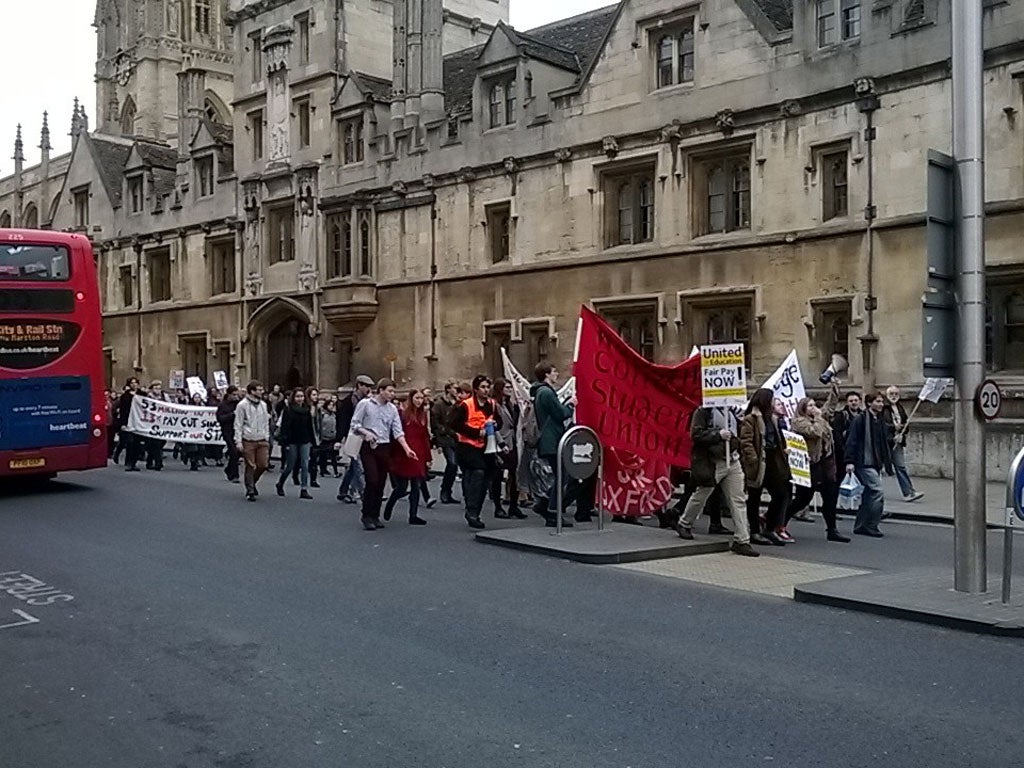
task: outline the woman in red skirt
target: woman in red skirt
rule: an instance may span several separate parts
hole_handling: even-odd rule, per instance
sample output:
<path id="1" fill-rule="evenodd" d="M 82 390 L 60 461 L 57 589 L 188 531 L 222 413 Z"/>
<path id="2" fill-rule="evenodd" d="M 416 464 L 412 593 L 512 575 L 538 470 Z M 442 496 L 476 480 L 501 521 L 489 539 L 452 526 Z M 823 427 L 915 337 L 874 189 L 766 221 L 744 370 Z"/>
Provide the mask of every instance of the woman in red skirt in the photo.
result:
<path id="1" fill-rule="evenodd" d="M 395 504 L 406 495 L 409 494 L 409 524 L 414 525 L 426 525 L 426 521 L 417 515 L 421 495 L 425 489 L 426 478 L 431 456 L 430 441 L 427 413 L 424 407 L 425 398 L 422 391 L 413 389 L 399 410 L 407 443 L 417 458 L 412 459 L 407 456 L 404 450 L 395 450 L 391 457 L 391 468 L 390 472 L 392 491 L 384 509 L 384 521 L 390 520 Z"/>

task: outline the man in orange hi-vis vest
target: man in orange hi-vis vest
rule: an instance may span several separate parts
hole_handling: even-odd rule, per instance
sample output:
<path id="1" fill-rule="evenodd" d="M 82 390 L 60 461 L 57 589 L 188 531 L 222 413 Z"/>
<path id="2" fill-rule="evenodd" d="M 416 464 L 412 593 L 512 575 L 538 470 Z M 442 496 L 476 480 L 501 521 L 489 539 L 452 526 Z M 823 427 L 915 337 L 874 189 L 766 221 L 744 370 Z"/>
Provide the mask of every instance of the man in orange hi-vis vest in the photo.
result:
<path id="1" fill-rule="evenodd" d="M 479 375 L 472 380 L 472 395 L 458 404 L 453 410 L 452 427 L 456 434 L 456 457 L 463 476 L 463 494 L 466 506 L 466 519 L 471 528 L 482 529 L 486 526 L 479 517 L 496 468 L 495 455 L 486 453 L 487 436 L 490 429 L 494 435 L 501 426 L 496 406 L 490 396 L 492 383 L 490 377 Z"/>

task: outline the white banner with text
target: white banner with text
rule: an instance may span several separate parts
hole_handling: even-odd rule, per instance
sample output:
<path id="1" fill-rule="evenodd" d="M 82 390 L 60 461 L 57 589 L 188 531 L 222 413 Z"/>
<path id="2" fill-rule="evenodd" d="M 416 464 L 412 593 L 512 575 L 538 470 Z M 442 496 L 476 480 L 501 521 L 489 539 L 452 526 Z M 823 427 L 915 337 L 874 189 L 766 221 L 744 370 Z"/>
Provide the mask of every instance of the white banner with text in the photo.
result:
<path id="1" fill-rule="evenodd" d="M 183 405 L 155 400 L 137 395 L 132 401 L 132 405 L 126 430 L 143 437 L 180 443 L 221 445 L 223 441 L 221 428 L 216 418 L 216 409 L 211 407 Z"/>

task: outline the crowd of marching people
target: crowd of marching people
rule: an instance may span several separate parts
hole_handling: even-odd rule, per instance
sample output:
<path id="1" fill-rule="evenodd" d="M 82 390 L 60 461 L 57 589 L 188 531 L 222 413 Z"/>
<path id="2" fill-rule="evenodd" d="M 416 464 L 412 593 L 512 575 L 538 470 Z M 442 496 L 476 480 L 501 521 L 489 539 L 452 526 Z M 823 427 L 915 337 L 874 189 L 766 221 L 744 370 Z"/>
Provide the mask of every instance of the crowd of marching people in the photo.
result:
<path id="1" fill-rule="evenodd" d="M 405 500 L 409 525 L 427 525 L 421 513 L 439 504 L 461 506 L 470 529 L 485 529 L 484 508 L 489 499 L 496 519 L 525 519 L 530 508 L 551 527 L 592 520 L 597 483 L 564 479 L 562 510 L 557 508 L 556 468 L 559 442 L 574 419 L 575 397 L 561 398 L 556 389 L 559 373 L 552 364 L 538 364 L 527 404 L 515 398 L 511 382 L 480 375 L 467 382 L 448 381 L 438 396 L 429 388 L 407 390 L 399 402 L 394 381 L 358 376 L 352 387 L 324 393 L 313 387 L 283 390 L 253 381 L 244 388 L 208 389 L 208 395 L 166 392 L 157 380 L 144 390 L 136 378 L 129 379 L 122 393 L 110 393 L 110 456 L 118 464 L 123 452 L 125 472 L 163 469 L 166 442 L 127 430 L 134 397 L 215 408 L 223 445 L 173 444 L 171 453 L 193 471 L 212 465 L 223 468 L 227 481 L 244 485 L 246 500 L 257 500 L 261 475 L 274 468 L 275 448 L 280 468 L 275 484 L 276 495 L 286 496 L 290 487 L 298 487 L 298 498 L 308 501 L 328 476 L 338 479 L 337 501 L 359 507 L 361 527 L 368 532 L 382 529 Z M 682 502 L 657 514 L 662 528 L 673 528 L 682 539 L 693 539 L 697 517 L 707 515 L 709 535 L 733 535 L 732 552 L 757 557 L 755 546 L 780 547 L 796 541 L 789 529 L 792 520 L 814 521 L 808 509 L 817 497 L 829 542 L 848 543 L 836 520 L 840 497 L 855 488 L 858 496 L 853 534 L 881 538 L 880 523 L 885 516 L 881 474 L 895 475 L 905 500 L 920 500 L 904 463 L 908 421 L 896 387 L 864 396 L 854 391 L 842 395 L 834 379 L 824 404 L 809 397 L 800 400 L 791 418 L 771 388 L 757 389 L 744 410 L 698 408 L 691 417 L 691 467 L 674 472 L 673 481 L 683 488 Z M 796 433 L 806 440 L 811 486 L 793 485 L 785 431 Z M 441 477 L 438 498 L 432 497 L 429 479 Z M 461 500 L 455 496 L 459 477 Z M 636 518 L 615 518 L 636 524 Z"/>

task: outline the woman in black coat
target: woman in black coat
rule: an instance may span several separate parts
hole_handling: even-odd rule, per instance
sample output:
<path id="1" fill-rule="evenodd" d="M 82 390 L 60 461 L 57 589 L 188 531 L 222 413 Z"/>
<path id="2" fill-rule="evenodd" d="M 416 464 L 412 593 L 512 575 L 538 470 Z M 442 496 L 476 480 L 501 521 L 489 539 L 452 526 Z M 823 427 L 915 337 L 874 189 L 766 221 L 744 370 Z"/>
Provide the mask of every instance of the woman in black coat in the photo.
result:
<path id="1" fill-rule="evenodd" d="M 291 394 L 286 405 L 282 411 L 278 436 L 278 440 L 285 452 L 285 463 L 276 486 L 278 496 L 285 496 L 284 483 L 297 466 L 299 470 L 301 483 L 300 499 L 312 499 L 308 490 L 309 484 L 309 464 L 311 448 L 315 438 L 315 432 L 312 414 L 304 392 L 297 387 Z"/>

